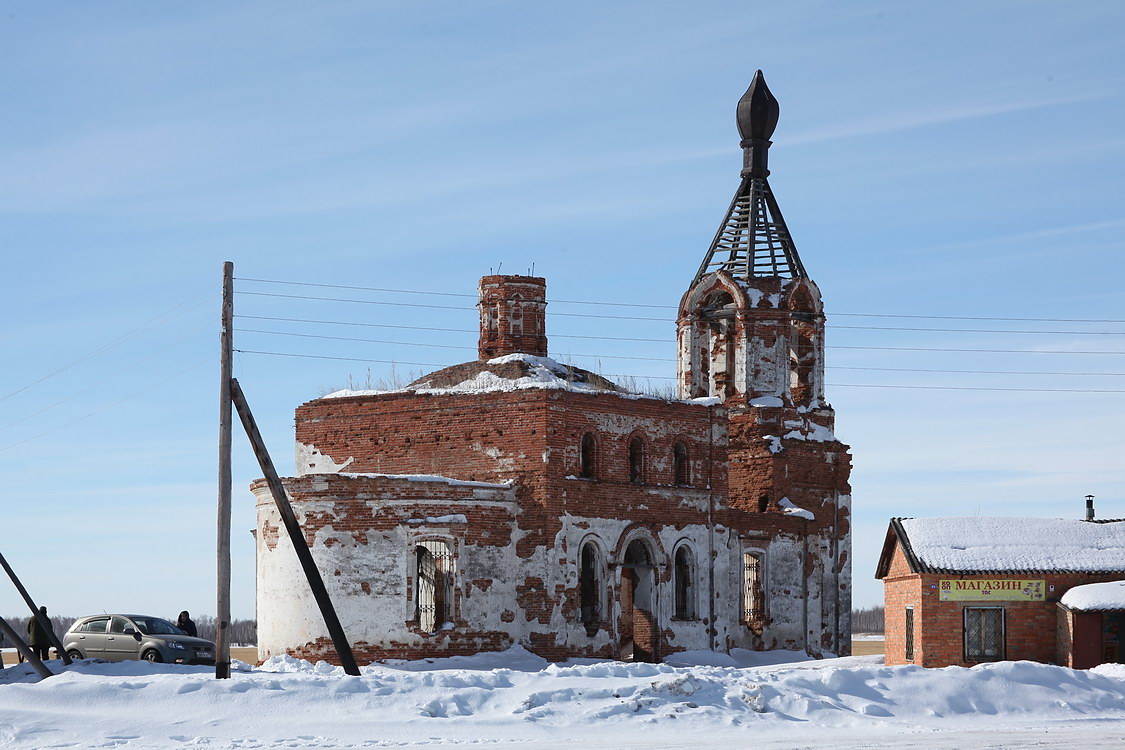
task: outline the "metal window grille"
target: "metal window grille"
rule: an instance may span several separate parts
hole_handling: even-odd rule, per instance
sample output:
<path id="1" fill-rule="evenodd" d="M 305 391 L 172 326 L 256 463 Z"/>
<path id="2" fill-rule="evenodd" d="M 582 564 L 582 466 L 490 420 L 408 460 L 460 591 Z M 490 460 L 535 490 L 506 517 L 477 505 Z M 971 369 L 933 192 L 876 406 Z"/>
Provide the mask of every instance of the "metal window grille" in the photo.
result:
<path id="1" fill-rule="evenodd" d="M 905 659 L 908 661 L 914 661 L 914 611 L 912 607 L 907 607 L 905 611 Z"/>
<path id="2" fill-rule="evenodd" d="M 743 582 L 744 612 L 743 619 L 749 623 L 761 622 L 765 616 L 765 594 L 763 582 L 763 571 L 762 558 L 760 554 L 746 552 L 743 556 Z"/>
<path id="3" fill-rule="evenodd" d="M 964 613 L 964 653 L 965 661 L 974 662 L 997 661 L 1004 659 L 1004 609 L 997 607 L 988 608 L 965 608 Z"/>
<path id="4" fill-rule="evenodd" d="M 415 584 L 415 617 L 420 629 L 426 632 L 435 632 L 446 623 L 451 621 L 453 570 L 453 557 L 448 544 L 441 541 L 422 541 L 415 548 L 416 571 Z"/>

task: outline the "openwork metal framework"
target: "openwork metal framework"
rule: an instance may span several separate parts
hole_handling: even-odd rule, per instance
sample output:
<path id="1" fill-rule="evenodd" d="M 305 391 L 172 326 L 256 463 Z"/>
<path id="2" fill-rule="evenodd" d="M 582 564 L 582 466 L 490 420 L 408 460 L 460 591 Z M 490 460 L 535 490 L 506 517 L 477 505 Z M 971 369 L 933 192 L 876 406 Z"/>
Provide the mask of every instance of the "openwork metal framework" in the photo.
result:
<path id="1" fill-rule="evenodd" d="M 747 176 L 743 180 L 710 247 L 693 283 L 697 282 L 707 274 L 722 269 L 738 278 L 764 277 L 807 278 L 806 273 L 767 179 Z"/>
<path id="2" fill-rule="evenodd" d="M 744 155 L 742 180 L 693 282 L 698 283 L 705 275 L 718 270 L 725 270 L 736 278 L 747 279 L 757 277 L 808 278 L 768 181 L 768 151 L 779 114 L 779 105 L 766 85 L 762 71 L 758 70 L 748 90 L 740 100 L 736 109 L 736 117 Z"/>

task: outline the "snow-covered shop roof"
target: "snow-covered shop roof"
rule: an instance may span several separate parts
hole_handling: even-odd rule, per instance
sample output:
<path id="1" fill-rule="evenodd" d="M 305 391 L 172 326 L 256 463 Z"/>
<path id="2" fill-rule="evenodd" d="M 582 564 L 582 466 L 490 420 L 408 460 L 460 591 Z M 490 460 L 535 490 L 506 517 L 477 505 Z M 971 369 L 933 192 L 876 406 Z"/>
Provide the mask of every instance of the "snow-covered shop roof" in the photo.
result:
<path id="1" fill-rule="evenodd" d="M 1113 581 L 1099 583 L 1087 584 L 1074 587 L 1067 591 L 1061 599 L 1061 603 L 1068 608 L 1074 610 L 1104 611 L 1115 610 L 1125 610 L 1125 581 Z"/>
<path id="2" fill-rule="evenodd" d="M 887 574 L 895 542 L 900 543 L 912 570 L 917 573 L 1059 572 L 1125 572 L 1125 520 L 1089 521 L 1070 519 L 992 517 L 953 517 L 949 518 L 896 518 L 891 521 L 876 575 L 880 579 Z"/>

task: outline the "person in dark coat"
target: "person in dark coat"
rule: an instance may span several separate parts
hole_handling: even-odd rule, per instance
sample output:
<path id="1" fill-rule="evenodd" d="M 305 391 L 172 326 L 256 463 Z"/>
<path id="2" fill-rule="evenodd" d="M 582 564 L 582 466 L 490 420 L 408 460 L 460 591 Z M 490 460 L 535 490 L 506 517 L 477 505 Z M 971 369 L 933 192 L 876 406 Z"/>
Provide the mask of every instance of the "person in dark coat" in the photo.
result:
<path id="1" fill-rule="evenodd" d="M 27 628 L 29 636 L 29 645 L 33 653 L 42 660 L 47 660 L 49 657 L 49 651 L 51 643 L 50 635 L 46 629 L 42 626 L 37 617 L 33 617 L 29 620 Z M 46 606 L 40 606 L 40 612 L 45 619 L 47 616 L 47 610 Z"/>
<path id="2" fill-rule="evenodd" d="M 190 636 L 198 638 L 196 624 L 190 619 L 189 612 L 185 610 L 186 611 L 181 611 L 175 624 L 180 629 Z"/>

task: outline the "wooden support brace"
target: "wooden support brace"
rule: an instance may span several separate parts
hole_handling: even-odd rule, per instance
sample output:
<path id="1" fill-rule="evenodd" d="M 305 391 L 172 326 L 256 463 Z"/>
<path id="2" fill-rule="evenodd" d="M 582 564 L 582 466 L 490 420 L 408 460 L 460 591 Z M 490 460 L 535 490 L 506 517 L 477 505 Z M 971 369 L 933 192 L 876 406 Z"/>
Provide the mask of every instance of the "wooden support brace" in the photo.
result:
<path id="1" fill-rule="evenodd" d="M 53 675 L 53 674 L 7 622 L 0 616 L 0 631 L 6 639 L 12 641 L 16 648 L 41 676 L 44 679 Z"/>
<path id="2" fill-rule="evenodd" d="M 237 379 L 231 378 L 231 398 L 245 429 L 284 524 L 291 539 L 315 599 L 320 609 L 336 651 L 347 674 L 356 676 L 360 674 L 351 649 L 300 526 L 292 509 L 281 481 L 278 476 Z"/>
<path id="3" fill-rule="evenodd" d="M 60 657 L 66 665 L 71 665 L 71 660 L 64 650 L 62 643 L 54 631 L 48 618 L 38 608 L 4 557 L 0 553 L 0 564 L 4 569 L 22 597 L 31 610 L 32 616 L 36 618 L 47 633 Z"/>

